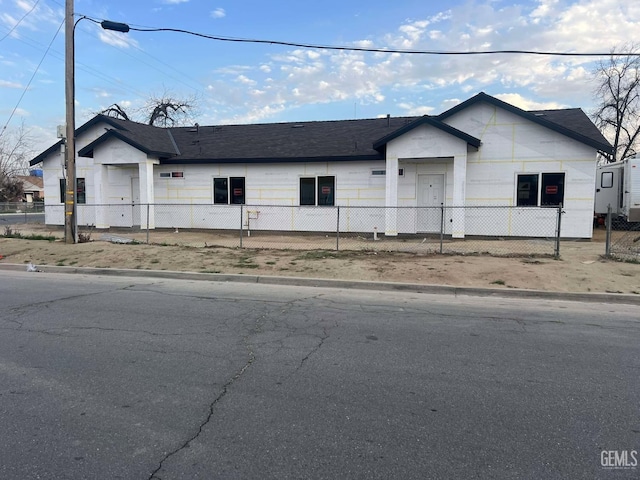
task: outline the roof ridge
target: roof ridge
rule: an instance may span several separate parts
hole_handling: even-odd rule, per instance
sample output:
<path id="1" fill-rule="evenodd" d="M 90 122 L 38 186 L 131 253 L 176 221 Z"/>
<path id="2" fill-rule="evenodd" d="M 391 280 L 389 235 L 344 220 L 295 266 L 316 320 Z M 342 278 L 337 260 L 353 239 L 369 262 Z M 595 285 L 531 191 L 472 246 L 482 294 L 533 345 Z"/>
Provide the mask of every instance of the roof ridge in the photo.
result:
<path id="1" fill-rule="evenodd" d="M 174 138 L 170 128 L 167 128 L 167 130 L 170 140 L 172 144 L 175 149 L 176 153 L 178 156 L 182 154 L 181 153 L 177 144 Z"/>

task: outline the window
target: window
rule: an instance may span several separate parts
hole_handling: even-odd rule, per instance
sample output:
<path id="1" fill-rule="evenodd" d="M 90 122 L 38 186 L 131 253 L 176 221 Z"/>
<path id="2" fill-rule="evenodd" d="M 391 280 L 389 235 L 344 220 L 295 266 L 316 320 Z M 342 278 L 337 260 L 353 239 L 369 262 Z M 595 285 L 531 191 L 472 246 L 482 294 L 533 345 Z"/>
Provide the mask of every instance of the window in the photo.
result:
<path id="1" fill-rule="evenodd" d="M 85 178 L 76 178 L 76 194 L 77 198 L 76 203 L 79 204 L 86 204 L 86 185 Z M 60 203 L 65 203 L 66 183 L 66 179 L 62 178 L 59 180 L 60 190 Z"/>
<path id="2" fill-rule="evenodd" d="M 184 178 L 184 172 L 180 171 L 173 171 L 175 172 L 171 172 L 171 177 L 174 178 Z"/>
<path id="3" fill-rule="evenodd" d="M 315 196 L 316 178 L 300 178 L 300 205 L 316 205 L 316 194 Z"/>
<path id="4" fill-rule="evenodd" d="M 159 176 L 161 177 L 159 178 L 169 178 L 171 177 L 171 173 L 169 172 L 160 172 Z"/>
<path id="5" fill-rule="evenodd" d="M 613 172 L 609 171 L 607 172 L 602 172 L 601 175 L 601 188 L 612 188 L 613 186 Z"/>
<path id="6" fill-rule="evenodd" d="M 517 184 L 517 206 L 537 206 L 538 202 L 538 175 L 524 174 L 522 175 L 518 175 Z"/>
<path id="7" fill-rule="evenodd" d="M 542 176 L 541 201 L 541 206 L 556 206 L 564 203 L 564 187 L 565 173 L 543 173 Z"/>
<path id="8" fill-rule="evenodd" d="M 219 177 L 214 179 L 213 190 L 214 204 L 245 204 L 245 177 Z"/>
<path id="9" fill-rule="evenodd" d="M 300 205 L 334 206 L 335 202 L 335 176 L 320 176 L 318 177 L 306 177 L 300 178 Z"/>
<path id="10" fill-rule="evenodd" d="M 86 204 L 86 197 L 85 178 L 77 178 L 76 181 L 76 190 L 77 204 Z"/>
<path id="11" fill-rule="evenodd" d="M 517 177 L 517 206 L 555 206 L 564 203 L 564 193 L 565 173 L 544 173 L 540 174 L 519 174 Z"/>
<path id="12" fill-rule="evenodd" d="M 371 175 L 374 176 L 385 176 L 386 174 L 386 170 L 384 169 L 373 169 L 375 170 L 371 170 Z M 404 176 L 404 168 L 399 168 L 398 171 L 398 175 L 400 176 Z"/>

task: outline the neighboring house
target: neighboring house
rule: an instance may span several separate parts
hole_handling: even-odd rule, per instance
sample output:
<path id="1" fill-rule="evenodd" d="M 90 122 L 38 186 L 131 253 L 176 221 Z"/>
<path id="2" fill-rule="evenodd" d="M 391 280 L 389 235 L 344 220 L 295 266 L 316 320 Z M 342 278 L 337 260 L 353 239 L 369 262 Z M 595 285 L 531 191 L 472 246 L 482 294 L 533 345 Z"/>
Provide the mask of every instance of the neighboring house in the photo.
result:
<path id="1" fill-rule="evenodd" d="M 32 176 L 16 176 L 23 184 L 23 188 L 24 192 L 23 197 L 23 201 L 30 203 L 34 201 L 44 200 L 44 185 L 42 177 Z"/>
<path id="2" fill-rule="evenodd" d="M 220 205 L 216 214 L 185 225 L 200 228 L 237 228 L 238 213 L 225 205 L 288 205 L 308 213 L 310 230 L 323 230 L 326 226 L 317 206 L 347 206 L 425 207 L 495 205 L 522 207 L 509 214 L 534 206 L 563 204 L 562 237 L 591 238 L 597 153 L 613 149 L 581 109 L 525 111 L 481 92 L 440 115 L 431 116 L 286 123 L 160 128 L 98 115 L 77 129 L 77 149 L 78 205 L 87 204 L 79 210 L 78 224 L 92 224 L 97 227 L 147 225 L 137 214 L 110 215 L 107 208 L 89 205 L 114 204 L 201 204 Z M 400 214 L 400 209 L 370 209 L 366 218 L 360 220 L 362 231 L 371 231 L 372 224 L 388 236 L 440 230 L 440 215 Z M 467 209 L 461 214 L 452 214 L 446 223 L 446 233 L 458 239 L 468 235 L 515 235 L 510 222 L 518 220 L 480 217 L 479 210 Z M 63 207 L 63 155 L 60 142 L 31 160 L 31 165 L 42 164 L 47 205 Z M 153 228 L 178 226 L 169 208 L 150 207 L 149 226 Z M 62 207 L 45 209 L 47 224 L 64 224 L 64 214 Z M 517 235 L 538 235 L 530 217 L 523 216 Z M 262 218 L 264 229 L 287 230 L 295 226 Z"/>

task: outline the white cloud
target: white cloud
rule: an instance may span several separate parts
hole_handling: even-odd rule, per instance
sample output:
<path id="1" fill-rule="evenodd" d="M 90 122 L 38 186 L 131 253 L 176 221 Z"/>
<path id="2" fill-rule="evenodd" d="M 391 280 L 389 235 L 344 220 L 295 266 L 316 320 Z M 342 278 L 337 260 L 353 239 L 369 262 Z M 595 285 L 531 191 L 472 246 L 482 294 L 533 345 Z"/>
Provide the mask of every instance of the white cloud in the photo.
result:
<path id="1" fill-rule="evenodd" d="M 519 94 L 510 93 L 506 94 L 494 94 L 495 97 L 501 100 L 524 110 L 546 110 L 566 108 L 568 106 L 555 102 L 537 102 L 524 97 Z"/>
<path id="2" fill-rule="evenodd" d="M 236 77 L 236 81 L 242 84 L 251 86 L 256 85 L 257 82 L 253 80 L 252 80 L 244 75 L 238 75 L 240 76 Z"/>
<path id="3" fill-rule="evenodd" d="M 0 88 L 9 88 L 18 89 L 22 89 L 25 87 L 21 84 L 16 82 L 12 82 L 0 79 Z"/>
<path id="4" fill-rule="evenodd" d="M 216 82 L 216 94 L 228 108 L 246 109 L 247 113 L 229 117 L 235 120 L 251 121 L 279 114 L 284 110 L 306 105 L 358 100 L 361 105 L 378 105 L 397 95 L 415 95 L 393 103 L 394 107 L 404 114 L 415 115 L 439 113 L 479 91 L 484 91 L 527 110 L 558 108 L 570 106 L 588 107 L 592 99 L 591 70 L 596 59 L 585 57 L 557 57 L 507 54 L 493 55 L 440 56 L 306 50 L 299 48 L 271 56 L 269 60 L 254 67 L 237 65 L 229 68 L 229 73 L 245 76 L 230 86 Z M 411 19 L 383 36 L 352 41 L 354 46 L 401 48 L 463 52 L 482 49 L 556 51 L 570 52 L 605 51 L 634 37 L 640 26 L 640 4 L 615 0 L 538 0 L 533 5 L 509 4 L 488 0 L 483 2 L 465 3 L 424 19 Z M 606 25 L 616 28 L 600 29 L 594 35 L 594 25 Z"/>
<path id="5" fill-rule="evenodd" d="M 138 46 L 138 42 L 129 36 L 128 36 L 123 33 L 109 30 L 99 30 L 98 33 L 99 39 L 104 43 L 116 47 L 123 48 L 127 48 L 135 46 Z"/>
<path id="6" fill-rule="evenodd" d="M 177 4 L 186 3 L 190 0 L 162 0 L 162 3 L 167 4 Z"/>
<path id="7" fill-rule="evenodd" d="M 217 8 L 210 13 L 211 17 L 216 19 L 225 17 L 226 15 L 226 13 L 224 9 L 222 8 Z"/>
<path id="8" fill-rule="evenodd" d="M 416 105 L 409 103 L 402 102 L 396 105 L 403 110 L 403 115 L 411 116 L 415 116 L 430 115 L 434 113 L 434 108 L 430 106 L 424 105 Z"/>

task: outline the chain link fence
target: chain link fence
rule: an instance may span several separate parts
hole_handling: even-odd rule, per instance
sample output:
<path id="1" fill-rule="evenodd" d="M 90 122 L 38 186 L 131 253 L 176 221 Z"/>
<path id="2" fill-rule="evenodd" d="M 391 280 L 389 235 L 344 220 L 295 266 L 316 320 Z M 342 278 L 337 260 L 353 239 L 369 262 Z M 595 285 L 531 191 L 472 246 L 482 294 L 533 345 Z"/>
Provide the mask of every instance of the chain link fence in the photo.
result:
<path id="1" fill-rule="evenodd" d="M 640 263 L 640 222 L 628 222 L 622 218 L 614 218 L 611 214 L 611 208 L 609 205 L 609 212 L 606 218 L 606 238 L 605 242 L 606 248 L 605 254 L 607 257 L 629 262 Z"/>
<path id="2" fill-rule="evenodd" d="M 5 226 L 5 227 L 26 224 L 44 224 L 44 202 L 12 202 L 10 203 L 0 203 L 0 227 Z"/>
<path id="3" fill-rule="evenodd" d="M 86 239 L 127 243 L 131 242 L 200 247 L 218 246 L 232 248 L 314 250 L 358 250 L 475 255 L 512 256 L 559 256 L 562 209 L 558 207 L 510 207 L 506 206 L 412 207 L 239 205 L 183 204 L 123 204 L 99 205 L 79 204 L 77 208 L 78 233 Z M 64 221 L 64 205 L 47 205 L 43 223 L 49 225 L 62 225 Z"/>

